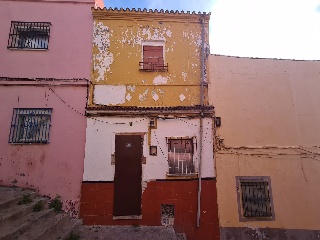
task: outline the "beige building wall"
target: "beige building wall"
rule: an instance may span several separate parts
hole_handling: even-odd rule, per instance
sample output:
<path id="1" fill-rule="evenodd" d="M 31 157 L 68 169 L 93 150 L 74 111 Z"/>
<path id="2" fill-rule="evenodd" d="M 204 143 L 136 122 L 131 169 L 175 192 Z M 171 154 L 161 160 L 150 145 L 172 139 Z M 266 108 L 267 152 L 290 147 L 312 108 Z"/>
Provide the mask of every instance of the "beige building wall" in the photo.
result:
<path id="1" fill-rule="evenodd" d="M 255 236 L 262 240 L 267 236 L 271 239 L 288 239 L 293 236 L 299 239 L 318 239 L 320 235 L 320 190 L 319 186 L 320 172 L 320 61 L 304 61 L 242 58 L 210 55 L 209 60 L 210 67 L 209 102 L 215 106 L 215 115 L 221 117 L 222 126 L 216 129 L 216 158 L 218 201 L 221 232 L 221 239 L 250 239 Z M 236 176 L 270 176 L 271 182 L 274 216 L 274 221 L 249 221 L 241 222 L 239 218 L 236 182 Z"/>

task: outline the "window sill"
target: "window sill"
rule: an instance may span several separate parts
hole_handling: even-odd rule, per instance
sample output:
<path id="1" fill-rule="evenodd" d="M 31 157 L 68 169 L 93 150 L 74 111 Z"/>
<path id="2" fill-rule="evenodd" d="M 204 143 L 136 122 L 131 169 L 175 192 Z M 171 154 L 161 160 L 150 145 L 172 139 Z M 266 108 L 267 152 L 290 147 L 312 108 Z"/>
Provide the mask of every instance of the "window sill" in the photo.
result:
<path id="1" fill-rule="evenodd" d="M 9 142 L 9 144 L 14 145 L 32 145 L 30 144 L 35 145 L 49 144 L 48 140 L 47 142 Z"/>
<path id="2" fill-rule="evenodd" d="M 198 174 L 197 173 L 193 173 L 191 174 L 166 174 L 166 179 L 196 179 L 198 178 Z"/>
<path id="3" fill-rule="evenodd" d="M 139 69 L 139 71 L 144 72 L 165 72 L 169 70 L 167 69 Z"/>
<path id="4" fill-rule="evenodd" d="M 240 218 L 240 222 L 248 222 L 263 221 L 275 221 L 275 220 L 274 216 L 270 217 L 242 217 Z"/>
<path id="5" fill-rule="evenodd" d="M 32 48 L 21 48 L 7 47 L 8 50 L 15 50 L 30 51 L 48 51 L 48 49 L 44 49 L 40 48 L 42 49 Z"/>

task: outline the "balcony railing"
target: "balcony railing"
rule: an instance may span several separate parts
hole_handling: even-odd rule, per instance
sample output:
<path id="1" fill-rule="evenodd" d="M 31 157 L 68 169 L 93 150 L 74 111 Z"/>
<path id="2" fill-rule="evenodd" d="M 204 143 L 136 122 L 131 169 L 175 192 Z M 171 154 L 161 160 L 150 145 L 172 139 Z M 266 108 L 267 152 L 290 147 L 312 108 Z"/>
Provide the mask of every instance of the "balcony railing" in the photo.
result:
<path id="1" fill-rule="evenodd" d="M 145 71 L 149 72 L 148 71 L 152 72 L 153 70 L 153 72 L 160 71 L 168 71 L 168 64 L 164 65 L 163 63 L 159 63 L 145 62 L 139 62 L 139 68 L 140 66 L 139 70 L 141 71 Z"/>

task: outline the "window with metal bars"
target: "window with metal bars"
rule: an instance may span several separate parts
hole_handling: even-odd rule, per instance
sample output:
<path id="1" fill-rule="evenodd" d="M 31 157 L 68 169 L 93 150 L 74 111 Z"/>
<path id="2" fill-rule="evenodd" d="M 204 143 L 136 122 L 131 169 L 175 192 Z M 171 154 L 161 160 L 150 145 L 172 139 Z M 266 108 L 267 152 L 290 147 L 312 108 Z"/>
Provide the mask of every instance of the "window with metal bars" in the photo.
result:
<path id="1" fill-rule="evenodd" d="M 271 188 L 269 184 L 270 182 L 270 177 L 265 177 L 256 179 L 248 177 L 249 178 L 238 178 L 238 185 L 239 203 L 241 206 L 239 212 L 243 221 L 244 218 L 250 219 L 254 219 L 273 220 L 274 214 L 272 208 Z"/>
<path id="2" fill-rule="evenodd" d="M 51 23 L 47 22 L 22 22 L 12 21 L 9 36 L 7 49 L 40 49 L 44 50 L 48 49 L 50 30 Z"/>
<path id="3" fill-rule="evenodd" d="M 177 139 L 168 139 L 168 151 L 169 171 L 169 175 L 186 175 L 195 174 L 195 168 L 193 158 L 193 140 L 192 138 L 188 139 L 179 138 Z"/>
<path id="4" fill-rule="evenodd" d="M 13 108 L 13 114 L 11 124 L 10 134 L 9 139 L 9 143 L 49 143 L 49 133 L 51 124 L 51 120 L 52 108 Z"/>

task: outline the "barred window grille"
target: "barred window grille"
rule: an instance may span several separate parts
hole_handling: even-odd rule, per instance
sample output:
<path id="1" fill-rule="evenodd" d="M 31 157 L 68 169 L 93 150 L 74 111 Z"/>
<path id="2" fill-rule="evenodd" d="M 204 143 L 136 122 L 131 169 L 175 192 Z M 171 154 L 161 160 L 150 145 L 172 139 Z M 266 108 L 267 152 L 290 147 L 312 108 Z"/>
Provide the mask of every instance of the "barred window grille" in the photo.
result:
<path id="1" fill-rule="evenodd" d="M 241 192 L 242 212 L 243 216 L 248 218 L 252 217 L 256 218 L 267 217 L 272 217 L 272 213 L 270 197 L 268 182 L 267 180 L 262 180 L 258 181 L 240 181 Z"/>
<path id="2" fill-rule="evenodd" d="M 193 158 L 193 143 L 192 139 L 168 139 L 168 147 L 169 153 L 168 151 L 169 170 L 169 174 L 176 175 L 183 175 L 194 174 L 195 172 L 195 168 Z"/>
<path id="3" fill-rule="evenodd" d="M 14 108 L 13 113 L 9 139 L 9 143 L 49 143 L 49 133 L 51 124 L 51 120 L 52 108 L 48 108 L 44 109 L 40 108 Z"/>
<path id="4" fill-rule="evenodd" d="M 8 44 L 8 49 L 48 49 L 50 30 L 51 23 L 47 22 L 22 22 L 12 21 L 9 35 Z"/>

